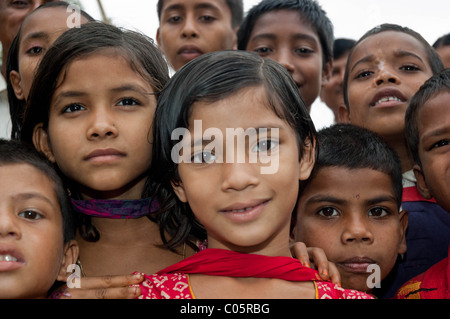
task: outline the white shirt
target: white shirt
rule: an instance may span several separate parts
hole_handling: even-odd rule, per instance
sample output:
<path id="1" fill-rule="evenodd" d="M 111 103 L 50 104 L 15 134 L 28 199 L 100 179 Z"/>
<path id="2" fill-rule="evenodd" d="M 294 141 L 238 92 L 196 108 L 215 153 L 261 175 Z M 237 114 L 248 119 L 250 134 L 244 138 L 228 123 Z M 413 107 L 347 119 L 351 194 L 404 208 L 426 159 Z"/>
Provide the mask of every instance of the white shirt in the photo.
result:
<path id="1" fill-rule="evenodd" d="M 12 128 L 10 116 L 8 99 L 7 92 L 7 87 L 6 82 L 3 76 L 1 74 L 0 77 L 0 138 L 10 139 L 11 133 L 11 128 Z"/>

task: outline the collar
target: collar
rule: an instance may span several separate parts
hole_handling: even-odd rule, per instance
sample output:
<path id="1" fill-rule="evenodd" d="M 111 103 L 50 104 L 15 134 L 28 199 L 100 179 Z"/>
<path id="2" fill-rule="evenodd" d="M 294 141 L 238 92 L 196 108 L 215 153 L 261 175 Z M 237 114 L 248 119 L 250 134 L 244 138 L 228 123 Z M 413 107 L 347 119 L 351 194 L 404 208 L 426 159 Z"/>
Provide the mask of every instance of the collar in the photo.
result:
<path id="1" fill-rule="evenodd" d="M 131 200 L 100 200 L 96 199 L 84 200 L 79 200 L 71 199 L 72 205 L 75 212 L 94 217 L 117 219 L 131 219 L 146 216 L 158 210 L 159 206 L 156 200 L 152 198 L 143 198 L 145 199 Z"/>

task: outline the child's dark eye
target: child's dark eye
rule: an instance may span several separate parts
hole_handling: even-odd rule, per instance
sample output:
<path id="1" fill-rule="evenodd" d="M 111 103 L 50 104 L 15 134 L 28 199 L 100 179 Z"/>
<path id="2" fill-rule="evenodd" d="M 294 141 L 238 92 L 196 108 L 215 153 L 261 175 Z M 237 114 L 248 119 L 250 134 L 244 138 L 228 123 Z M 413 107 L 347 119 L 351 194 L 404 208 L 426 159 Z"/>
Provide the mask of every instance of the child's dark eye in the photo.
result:
<path id="1" fill-rule="evenodd" d="M 80 111 L 85 110 L 85 107 L 80 104 L 76 103 L 74 103 L 67 106 L 63 109 L 63 113 L 72 113 Z"/>
<path id="2" fill-rule="evenodd" d="M 361 72 L 356 75 L 356 79 L 364 78 L 369 76 L 373 74 L 373 72 L 369 71 L 363 71 Z"/>
<path id="3" fill-rule="evenodd" d="M 35 211 L 31 210 L 27 210 L 20 213 L 19 212 L 19 216 L 24 218 L 27 219 L 33 220 L 37 220 L 43 217 L 42 216 L 42 215 Z"/>
<path id="4" fill-rule="evenodd" d="M 216 159 L 215 155 L 212 152 L 204 150 L 193 155 L 193 159 L 192 157 L 193 163 L 199 163 L 197 164 L 204 163 L 211 163 L 215 161 Z"/>
<path id="5" fill-rule="evenodd" d="M 271 150 L 278 146 L 279 142 L 277 140 L 271 139 L 267 139 L 269 140 L 262 140 L 257 143 L 253 149 L 253 151 L 258 152 L 264 152 L 266 153 Z"/>
<path id="6" fill-rule="evenodd" d="M 138 105 L 140 104 L 136 99 L 132 98 L 122 98 L 118 103 L 118 105 L 123 106 L 127 106 Z"/>
<path id="7" fill-rule="evenodd" d="M 212 21 L 217 20 L 212 16 L 207 15 L 200 17 L 200 20 L 204 22 L 214 22 Z"/>
<path id="8" fill-rule="evenodd" d="M 449 140 L 444 139 L 442 140 L 441 140 L 436 143 L 435 143 L 431 146 L 429 150 L 436 148 L 442 147 L 450 144 Z"/>
<path id="9" fill-rule="evenodd" d="M 401 70 L 408 71 L 416 71 L 420 70 L 419 68 L 413 65 L 404 65 L 406 66 L 402 66 L 401 69 Z"/>
<path id="10" fill-rule="evenodd" d="M 26 51 L 27 54 L 32 55 L 37 55 L 43 52 L 44 49 L 41 47 L 36 46 L 34 47 L 33 47 Z"/>
<path id="11" fill-rule="evenodd" d="M 339 215 L 339 211 L 332 207 L 327 207 L 323 208 L 317 212 L 318 214 L 319 215 L 325 217 L 337 217 Z"/>
<path id="12" fill-rule="evenodd" d="M 388 211 L 385 209 L 381 207 L 376 207 L 369 210 L 369 216 L 376 217 L 383 217 L 387 215 L 388 215 Z"/>
<path id="13" fill-rule="evenodd" d="M 266 55 L 272 52 L 272 50 L 270 48 L 266 47 L 262 47 L 260 48 L 254 49 L 254 52 L 260 55 Z"/>

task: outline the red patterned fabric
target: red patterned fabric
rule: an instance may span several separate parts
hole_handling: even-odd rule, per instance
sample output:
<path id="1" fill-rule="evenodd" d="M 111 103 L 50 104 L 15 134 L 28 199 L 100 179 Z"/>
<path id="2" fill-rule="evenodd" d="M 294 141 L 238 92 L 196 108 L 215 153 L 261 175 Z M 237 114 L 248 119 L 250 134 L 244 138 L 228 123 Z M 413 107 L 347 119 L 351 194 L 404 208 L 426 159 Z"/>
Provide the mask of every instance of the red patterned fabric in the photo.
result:
<path id="1" fill-rule="evenodd" d="M 309 268 L 303 267 L 299 261 L 290 257 L 274 257 L 252 254 L 245 254 L 227 250 L 217 249 L 206 249 L 174 265 L 166 268 L 153 275 L 144 275 L 145 279 L 141 286 L 142 295 L 138 298 L 163 299 L 194 299 L 195 297 L 190 286 L 188 274 L 199 274 L 234 277 L 274 278 L 292 281 L 314 281 L 316 288 L 316 298 L 323 299 L 373 299 L 370 295 L 354 290 L 343 289 L 330 282 L 321 281 L 317 271 Z"/>
<path id="2" fill-rule="evenodd" d="M 425 272 L 413 278 L 403 285 L 396 294 L 395 299 L 450 299 L 450 262 L 448 257 L 433 266 Z M 449 249 L 449 257 L 450 255 L 450 247 Z"/>

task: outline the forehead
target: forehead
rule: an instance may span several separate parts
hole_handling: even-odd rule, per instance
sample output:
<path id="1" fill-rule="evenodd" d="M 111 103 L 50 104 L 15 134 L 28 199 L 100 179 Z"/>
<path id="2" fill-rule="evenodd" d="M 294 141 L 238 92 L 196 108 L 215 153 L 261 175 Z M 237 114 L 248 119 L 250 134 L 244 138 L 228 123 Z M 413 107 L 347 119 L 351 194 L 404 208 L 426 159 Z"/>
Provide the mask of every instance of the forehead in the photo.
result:
<path id="1" fill-rule="evenodd" d="M 308 20 L 304 19 L 299 11 L 295 10 L 282 9 L 280 10 L 275 10 L 267 12 L 261 15 L 256 21 L 252 31 L 252 37 L 259 33 L 278 33 L 283 35 L 288 33 L 289 34 L 295 33 L 304 34 L 308 34 L 318 40 L 317 33 Z"/>
<path id="2" fill-rule="evenodd" d="M 441 130 L 445 129 L 446 131 L 450 131 L 450 91 L 446 90 L 438 93 L 431 98 L 423 104 L 418 113 L 418 124 L 419 134 L 423 134 L 427 130 Z"/>
<path id="3" fill-rule="evenodd" d="M 31 192 L 41 194 L 52 201 L 57 205 L 58 202 L 55 190 L 55 183 L 43 172 L 30 164 L 22 163 L 13 163 L 9 164 L 0 164 L 0 174 L 2 182 L 0 184 L 1 194 L 6 192 L 11 193 L 24 192 L 22 193 Z"/>
<path id="4" fill-rule="evenodd" d="M 379 196 L 383 194 L 389 194 L 395 203 L 395 195 L 392 178 L 387 174 L 377 170 L 369 168 L 350 168 L 338 166 L 326 166 L 319 169 L 316 174 L 307 187 L 312 195 L 321 190 L 326 190 L 327 193 L 337 198 L 354 198 L 354 194 L 358 194 L 357 199 L 368 199 Z"/>
<path id="5" fill-rule="evenodd" d="M 427 64 L 429 64 L 427 51 L 422 43 L 412 35 L 403 32 L 393 31 L 384 31 L 368 37 L 355 46 L 349 63 L 351 64 L 357 61 L 362 57 L 372 55 L 380 57 L 389 57 L 396 56 L 399 51 L 411 52 L 420 57 Z"/>
<path id="6" fill-rule="evenodd" d="M 161 14 L 168 10 L 191 10 L 211 8 L 221 11 L 223 13 L 227 13 L 231 15 L 231 10 L 227 4 L 226 0 L 164 0 L 162 4 L 161 10 Z"/>
<path id="7" fill-rule="evenodd" d="M 43 8 L 35 11 L 28 16 L 24 21 L 22 25 L 22 39 L 27 34 L 31 32 L 39 32 L 43 31 L 48 32 L 56 32 L 61 33 L 69 28 L 67 21 L 69 16 L 73 15 L 73 13 L 67 11 L 65 7 L 52 7 L 50 8 Z M 80 22 L 86 22 L 87 20 L 84 16 L 80 15 Z"/>

